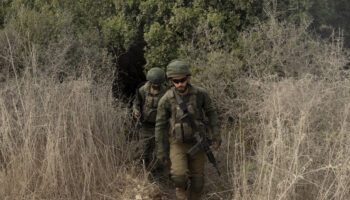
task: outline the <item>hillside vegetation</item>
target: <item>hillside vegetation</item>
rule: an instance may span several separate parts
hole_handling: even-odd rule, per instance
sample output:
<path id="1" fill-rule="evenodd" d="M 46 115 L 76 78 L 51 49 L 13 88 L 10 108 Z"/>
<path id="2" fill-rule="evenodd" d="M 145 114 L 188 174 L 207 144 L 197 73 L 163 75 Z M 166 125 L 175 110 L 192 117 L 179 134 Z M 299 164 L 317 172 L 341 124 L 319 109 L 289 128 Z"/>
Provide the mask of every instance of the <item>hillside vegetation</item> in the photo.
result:
<path id="1" fill-rule="evenodd" d="M 170 184 L 153 180 L 134 154 L 139 145 L 136 139 L 137 129 L 132 119 L 128 102 L 129 97 L 123 93 L 125 87 L 134 92 L 134 86 L 120 82 L 129 77 L 134 82 L 138 82 L 143 70 L 155 66 L 164 67 L 170 59 L 180 56 L 192 64 L 193 83 L 205 87 L 209 92 L 218 110 L 223 141 L 222 147 L 216 154 L 222 176 L 218 177 L 214 168 L 208 164 L 204 199 L 278 199 L 282 200 L 307 199 L 339 200 L 350 199 L 350 160 L 349 112 L 350 108 L 349 50 L 344 47 L 348 32 L 332 31 L 323 38 L 317 35 L 315 30 L 337 18 L 333 16 L 311 20 L 323 11 L 317 2 L 328 2 L 328 11 L 343 5 L 345 12 L 349 7 L 347 1 L 330 2 L 323 0 L 314 0 L 309 4 L 296 0 L 276 4 L 272 1 L 166 1 L 108 0 L 98 1 L 31 1 L 13 0 L 1 2 L 0 13 L 0 198 L 8 199 L 173 199 Z M 122 68 L 127 61 L 137 61 L 132 71 L 126 71 Z"/>

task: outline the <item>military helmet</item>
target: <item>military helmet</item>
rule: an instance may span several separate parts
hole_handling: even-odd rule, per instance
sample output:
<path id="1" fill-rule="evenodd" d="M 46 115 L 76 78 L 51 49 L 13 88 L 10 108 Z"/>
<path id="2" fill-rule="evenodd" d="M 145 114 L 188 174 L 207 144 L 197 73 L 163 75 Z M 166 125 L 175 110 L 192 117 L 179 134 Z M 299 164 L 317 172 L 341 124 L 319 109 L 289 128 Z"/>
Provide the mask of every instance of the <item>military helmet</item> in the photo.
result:
<path id="1" fill-rule="evenodd" d="M 186 61 L 178 59 L 174 60 L 173 60 L 167 65 L 167 69 L 166 74 L 168 78 L 170 78 L 183 75 L 191 75 L 191 73 L 189 69 L 189 65 Z"/>
<path id="2" fill-rule="evenodd" d="M 153 68 L 152 68 L 147 72 L 146 79 L 152 83 L 156 84 L 160 84 L 164 82 L 165 80 L 165 75 L 164 70 L 160 69 L 162 68 L 155 67 Z"/>

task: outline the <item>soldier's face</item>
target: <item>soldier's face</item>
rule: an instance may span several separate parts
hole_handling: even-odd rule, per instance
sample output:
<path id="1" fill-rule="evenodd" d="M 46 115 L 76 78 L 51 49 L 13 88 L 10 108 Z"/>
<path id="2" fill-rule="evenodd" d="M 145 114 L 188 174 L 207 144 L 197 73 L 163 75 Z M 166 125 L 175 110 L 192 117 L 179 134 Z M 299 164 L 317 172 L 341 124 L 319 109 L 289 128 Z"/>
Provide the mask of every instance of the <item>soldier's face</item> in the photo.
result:
<path id="1" fill-rule="evenodd" d="M 159 90 L 161 86 L 160 84 L 152 84 L 151 87 L 155 90 Z"/>
<path id="2" fill-rule="evenodd" d="M 187 88 L 188 78 L 188 76 L 184 75 L 180 75 L 182 76 L 177 76 L 171 79 L 171 80 L 177 91 L 179 91 L 181 93 L 185 92 Z"/>

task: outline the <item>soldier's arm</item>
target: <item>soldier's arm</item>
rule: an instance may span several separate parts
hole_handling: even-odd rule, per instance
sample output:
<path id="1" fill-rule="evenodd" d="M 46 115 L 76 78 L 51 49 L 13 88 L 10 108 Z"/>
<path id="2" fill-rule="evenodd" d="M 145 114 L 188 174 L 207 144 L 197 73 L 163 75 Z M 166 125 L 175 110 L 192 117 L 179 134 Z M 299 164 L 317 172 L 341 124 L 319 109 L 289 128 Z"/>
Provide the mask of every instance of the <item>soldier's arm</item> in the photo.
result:
<path id="1" fill-rule="evenodd" d="M 160 100 L 158 104 L 156 121 L 155 130 L 155 140 L 157 152 L 157 156 L 159 159 L 163 159 L 167 157 L 168 146 L 169 141 L 168 130 L 169 126 L 170 110 L 169 103 L 167 100 L 166 96 L 163 96 Z"/>
<path id="2" fill-rule="evenodd" d="M 133 113 L 134 117 L 138 118 L 139 120 L 142 116 L 142 104 L 144 103 L 145 95 L 144 86 L 143 86 L 139 88 L 138 87 L 136 94 L 135 93 L 135 98 L 133 102 Z"/>
<path id="3" fill-rule="evenodd" d="M 209 96 L 208 92 L 204 91 L 202 92 L 203 100 L 203 109 L 209 121 L 209 128 L 211 129 L 212 133 L 212 137 L 214 140 L 215 143 L 216 141 L 219 145 L 221 142 L 221 138 L 219 129 L 218 118 L 217 112 Z"/>
<path id="4" fill-rule="evenodd" d="M 133 110 L 139 110 L 140 105 L 141 107 L 142 102 L 144 102 L 144 98 L 145 94 L 143 93 L 145 93 L 143 89 L 143 86 L 137 89 L 138 91 L 138 95 L 136 92 L 135 97 L 135 98 L 133 102 Z M 137 97 L 138 99 L 139 97 L 139 103 L 138 101 Z"/>

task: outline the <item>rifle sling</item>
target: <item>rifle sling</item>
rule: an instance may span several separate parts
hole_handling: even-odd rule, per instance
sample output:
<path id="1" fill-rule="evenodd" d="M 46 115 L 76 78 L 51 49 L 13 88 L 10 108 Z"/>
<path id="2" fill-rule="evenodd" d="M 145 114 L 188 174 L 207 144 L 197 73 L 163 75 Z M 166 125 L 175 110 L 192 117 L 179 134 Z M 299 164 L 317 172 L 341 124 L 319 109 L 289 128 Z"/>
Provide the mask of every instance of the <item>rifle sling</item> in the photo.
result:
<path id="1" fill-rule="evenodd" d="M 172 89 L 176 100 L 179 105 L 180 109 L 184 112 L 184 115 L 188 115 L 187 117 L 191 127 L 193 131 L 196 131 L 197 129 L 197 127 L 192 117 L 188 112 L 186 103 L 183 100 L 177 93 L 175 89 L 175 87 L 172 88 Z M 183 138 L 184 140 L 184 137 Z"/>
<path id="2" fill-rule="evenodd" d="M 192 117 L 188 112 L 186 103 L 182 100 L 182 99 L 176 92 L 175 88 L 173 87 L 172 89 L 177 102 L 178 103 L 180 108 L 183 110 L 185 116 L 186 114 L 188 115 L 187 117 L 193 130 L 197 130 L 196 127 L 196 125 Z M 205 154 L 207 155 L 208 159 L 213 165 L 216 168 L 217 172 L 219 175 L 220 177 L 220 172 L 217 166 L 215 158 L 213 154 L 209 148 L 209 146 L 205 146 L 207 147 L 204 147 Z M 195 146 L 190 149 L 195 148 L 196 148 L 196 144 Z M 207 140 L 208 142 L 210 141 L 208 140 Z"/>

